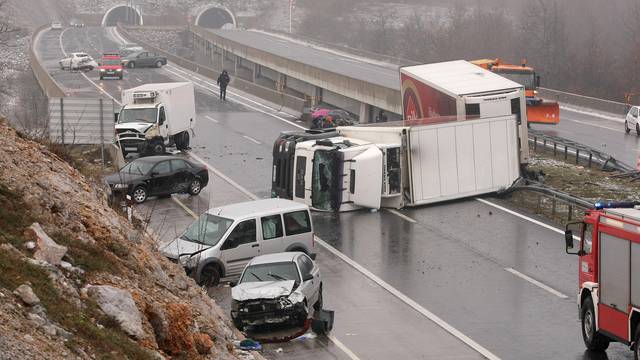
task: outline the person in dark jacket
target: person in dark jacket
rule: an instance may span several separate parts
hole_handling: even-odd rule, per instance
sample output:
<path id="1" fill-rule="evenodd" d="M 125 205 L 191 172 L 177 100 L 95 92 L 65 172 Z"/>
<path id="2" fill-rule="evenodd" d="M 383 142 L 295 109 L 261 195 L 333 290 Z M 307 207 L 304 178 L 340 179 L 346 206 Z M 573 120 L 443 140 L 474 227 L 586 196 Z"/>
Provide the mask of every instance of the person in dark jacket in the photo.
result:
<path id="1" fill-rule="evenodd" d="M 226 88 L 230 81 L 230 78 L 226 70 L 223 70 L 221 74 L 219 76 L 217 80 L 217 85 L 219 86 L 220 90 L 220 100 L 225 101 L 226 101 Z"/>

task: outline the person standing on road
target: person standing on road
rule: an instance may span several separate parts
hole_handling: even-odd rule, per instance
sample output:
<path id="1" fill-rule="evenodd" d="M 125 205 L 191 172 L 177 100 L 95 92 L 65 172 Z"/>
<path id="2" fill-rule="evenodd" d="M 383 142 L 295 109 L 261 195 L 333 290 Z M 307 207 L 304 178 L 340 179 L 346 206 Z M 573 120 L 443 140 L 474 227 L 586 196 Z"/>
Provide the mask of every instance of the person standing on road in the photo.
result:
<path id="1" fill-rule="evenodd" d="M 221 74 L 219 76 L 217 80 L 217 85 L 219 86 L 220 92 L 220 100 L 222 101 L 226 101 L 226 90 L 227 86 L 230 82 L 230 78 L 226 70 L 223 70 Z"/>

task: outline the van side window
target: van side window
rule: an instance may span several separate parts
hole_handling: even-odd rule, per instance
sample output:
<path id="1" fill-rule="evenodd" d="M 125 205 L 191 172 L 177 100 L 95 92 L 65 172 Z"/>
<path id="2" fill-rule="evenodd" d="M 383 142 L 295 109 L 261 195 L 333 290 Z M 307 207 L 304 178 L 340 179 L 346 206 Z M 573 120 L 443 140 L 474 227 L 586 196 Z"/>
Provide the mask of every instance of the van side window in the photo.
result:
<path id="1" fill-rule="evenodd" d="M 238 224 L 234 229 L 229 235 L 224 245 L 224 249 L 231 249 L 243 244 L 246 244 L 256 242 L 256 222 L 255 218 L 250 220 L 246 220 Z"/>
<path id="2" fill-rule="evenodd" d="M 286 233 L 288 236 L 310 232 L 311 230 L 311 226 L 309 214 L 306 210 L 299 211 L 283 214 L 285 225 Z"/>
<path id="3" fill-rule="evenodd" d="M 263 217 L 261 219 L 263 238 L 265 240 L 267 240 L 282 237 L 283 235 L 282 223 L 280 215 L 275 215 L 271 216 Z"/>

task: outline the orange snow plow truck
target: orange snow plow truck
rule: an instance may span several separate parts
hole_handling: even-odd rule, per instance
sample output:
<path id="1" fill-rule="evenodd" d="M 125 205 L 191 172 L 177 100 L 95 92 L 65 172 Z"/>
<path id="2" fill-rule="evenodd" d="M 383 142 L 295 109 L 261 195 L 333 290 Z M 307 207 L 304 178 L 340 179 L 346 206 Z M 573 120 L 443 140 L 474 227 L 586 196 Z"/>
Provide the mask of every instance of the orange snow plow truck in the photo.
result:
<path id="1" fill-rule="evenodd" d="M 503 76 L 524 86 L 525 90 L 527 107 L 527 117 L 529 123 L 552 124 L 559 124 L 559 104 L 556 102 L 549 102 L 537 97 L 537 89 L 540 84 L 540 76 L 536 74 L 534 69 L 526 65 L 524 61 L 522 65 L 517 65 L 505 64 L 499 59 L 478 59 L 470 62 L 481 67 Z"/>

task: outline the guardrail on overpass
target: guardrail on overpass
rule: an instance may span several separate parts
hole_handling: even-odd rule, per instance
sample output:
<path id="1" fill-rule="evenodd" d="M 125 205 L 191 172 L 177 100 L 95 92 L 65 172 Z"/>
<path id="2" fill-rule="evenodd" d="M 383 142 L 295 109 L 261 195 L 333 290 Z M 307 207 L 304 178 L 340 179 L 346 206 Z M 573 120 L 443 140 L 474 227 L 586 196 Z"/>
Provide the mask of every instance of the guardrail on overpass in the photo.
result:
<path id="1" fill-rule="evenodd" d="M 48 98 L 55 97 L 64 97 L 66 94 L 59 85 L 42 65 L 41 61 L 35 49 L 36 44 L 39 37 L 43 31 L 49 28 L 49 25 L 44 25 L 37 29 L 32 35 L 29 50 L 30 64 L 34 74 L 43 92 Z"/>
<path id="2" fill-rule="evenodd" d="M 298 112 L 302 113 L 306 103 L 304 99 L 299 98 L 276 91 L 240 78 L 236 76 L 230 85 L 231 87 L 280 105 Z M 132 35 L 127 29 L 135 29 L 136 27 L 125 27 L 118 23 L 118 31 L 126 38 L 141 45 L 146 49 L 156 52 L 164 56 L 171 62 L 179 66 L 187 69 L 212 79 L 217 79 L 220 73 L 220 70 L 205 66 L 193 61 L 183 58 L 152 45 L 147 42 Z M 162 30 L 159 26 L 157 29 Z M 148 29 L 146 26 L 142 28 Z"/>
<path id="3" fill-rule="evenodd" d="M 555 101 L 569 105 L 586 108 L 613 114 L 624 115 L 629 111 L 629 104 L 607 100 L 556 90 L 545 88 L 538 88 L 538 95 L 542 98 Z"/>

